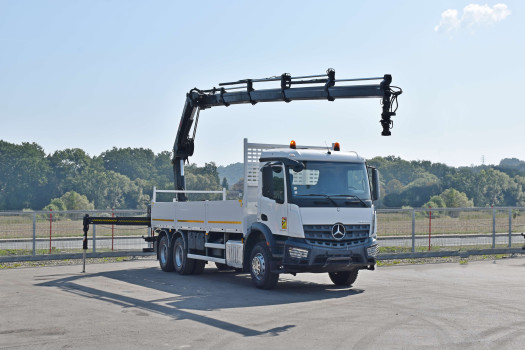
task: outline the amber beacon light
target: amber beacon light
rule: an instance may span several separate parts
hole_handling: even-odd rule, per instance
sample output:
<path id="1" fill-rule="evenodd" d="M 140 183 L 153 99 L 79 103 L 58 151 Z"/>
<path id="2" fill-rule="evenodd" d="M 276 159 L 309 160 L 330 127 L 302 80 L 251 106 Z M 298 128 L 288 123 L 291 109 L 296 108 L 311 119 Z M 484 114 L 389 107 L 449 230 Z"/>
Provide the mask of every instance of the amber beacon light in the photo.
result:
<path id="1" fill-rule="evenodd" d="M 340 151 L 340 146 L 339 142 L 335 142 L 333 147 L 334 151 Z"/>
<path id="2" fill-rule="evenodd" d="M 290 148 L 292 149 L 296 149 L 296 144 L 295 140 L 291 140 L 290 144 Z"/>

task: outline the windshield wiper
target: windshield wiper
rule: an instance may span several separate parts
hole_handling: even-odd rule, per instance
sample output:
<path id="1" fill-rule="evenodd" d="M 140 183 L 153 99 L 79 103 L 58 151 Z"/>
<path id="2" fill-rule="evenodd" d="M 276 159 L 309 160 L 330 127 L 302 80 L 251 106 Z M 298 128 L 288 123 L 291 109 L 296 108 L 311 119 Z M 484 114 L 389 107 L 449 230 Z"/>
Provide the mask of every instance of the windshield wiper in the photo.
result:
<path id="1" fill-rule="evenodd" d="M 356 199 L 365 207 L 368 207 L 368 205 L 359 197 L 355 195 L 349 194 L 336 194 L 332 195 L 320 194 L 302 194 L 294 196 L 317 196 L 326 198 L 332 202 L 335 206 L 340 206 L 330 197 L 348 197 Z"/>
<path id="2" fill-rule="evenodd" d="M 315 196 L 327 198 L 329 200 L 334 204 L 334 206 L 338 207 L 337 203 L 329 196 L 325 194 L 302 194 L 298 195 L 294 195 L 297 196 Z"/>
<path id="3" fill-rule="evenodd" d="M 363 206 L 368 207 L 368 205 L 359 197 L 355 195 L 351 194 L 334 194 L 336 195 L 331 195 L 329 196 L 338 197 L 348 197 L 357 199 Z"/>

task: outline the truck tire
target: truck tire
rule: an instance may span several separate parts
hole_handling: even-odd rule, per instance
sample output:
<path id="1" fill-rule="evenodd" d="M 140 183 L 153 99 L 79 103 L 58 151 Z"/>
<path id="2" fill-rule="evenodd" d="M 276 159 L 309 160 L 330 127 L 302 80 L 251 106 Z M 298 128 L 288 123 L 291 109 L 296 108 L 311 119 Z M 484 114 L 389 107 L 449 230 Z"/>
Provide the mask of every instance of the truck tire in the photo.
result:
<path id="1" fill-rule="evenodd" d="M 271 255 L 265 241 L 256 243 L 252 250 L 250 258 L 251 263 L 250 266 L 251 279 L 255 286 L 260 289 L 271 289 L 275 287 L 277 283 L 279 278 L 279 274 L 270 271 L 270 261 Z"/>
<path id="2" fill-rule="evenodd" d="M 183 239 L 179 236 L 174 242 L 173 251 L 173 264 L 176 272 L 182 275 L 188 275 L 193 273 L 195 260 L 187 258 L 187 252 L 185 248 Z"/>
<path id="3" fill-rule="evenodd" d="M 355 269 L 350 271 L 335 272 L 331 272 L 330 271 L 329 276 L 331 280 L 335 285 L 342 286 L 351 286 L 355 281 L 358 275 L 358 271 L 359 270 Z"/>
<path id="4" fill-rule="evenodd" d="M 163 235 L 159 243 L 159 263 L 162 270 L 166 272 L 170 272 L 174 270 L 173 257 L 173 252 L 171 248 L 170 250 L 169 244 L 168 237 L 167 235 Z"/>
<path id="5" fill-rule="evenodd" d="M 192 274 L 199 275 L 197 274 L 202 274 L 205 268 L 206 262 L 207 261 L 201 260 L 197 260 L 193 259 L 194 261 L 194 266 Z"/>

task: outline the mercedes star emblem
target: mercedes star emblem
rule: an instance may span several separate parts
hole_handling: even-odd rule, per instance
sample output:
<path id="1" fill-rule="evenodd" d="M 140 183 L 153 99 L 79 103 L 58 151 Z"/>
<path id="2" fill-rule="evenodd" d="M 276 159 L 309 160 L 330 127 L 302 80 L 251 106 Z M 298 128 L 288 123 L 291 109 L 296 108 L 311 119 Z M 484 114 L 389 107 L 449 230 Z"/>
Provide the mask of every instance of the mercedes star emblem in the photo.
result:
<path id="1" fill-rule="evenodd" d="M 334 239 L 339 240 L 343 239 L 345 237 L 346 231 L 344 225 L 341 223 L 338 223 L 334 224 L 331 230 L 331 233 L 334 238 Z"/>

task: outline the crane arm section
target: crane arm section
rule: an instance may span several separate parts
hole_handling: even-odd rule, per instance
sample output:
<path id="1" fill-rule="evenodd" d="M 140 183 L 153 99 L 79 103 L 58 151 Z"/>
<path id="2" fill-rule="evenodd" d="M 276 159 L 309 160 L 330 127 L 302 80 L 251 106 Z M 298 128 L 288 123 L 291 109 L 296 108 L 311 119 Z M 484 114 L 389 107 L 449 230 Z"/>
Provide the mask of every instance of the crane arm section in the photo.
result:
<path id="1" fill-rule="evenodd" d="M 390 117 L 394 116 L 397 109 L 397 96 L 402 93 L 402 89 L 390 85 L 392 81 L 391 75 L 374 78 L 350 79 L 335 79 L 335 73 L 334 69 L 329 69 L 325 75 L 318 75 L 294 77 L 286 73 L 280 76 L 262 79 L 249 79 L 219 84 L 220 88 L 215 88 L 208 90 L 193 89 L 188 92 L 173 149 L 173 166 L 176 190 L 185 190 L 184 163 L 193 154 L 195 136 L 200 110 L 218 106 L 229 106 L 235 104 L 255 104 L 261 102 L 275 102 L 279 101 L 288 102 L 302 100 L 327 100 L 359 98 L 382 98 L 382 104 L 381 122 L 383 136 L 390 136 L 393 123 Z M 280 82 L 280 87 L 271 89 L 254 89 L 254 84 L 273 82 Z M 355 83 L 370 80 L 381 80 L 378 84 L 355 85 Z M 177 195 L 179 201 L 183 201 L 187 198 L 182 192 Z M 189 135 L 193 125 L 193 136 Z"/>

